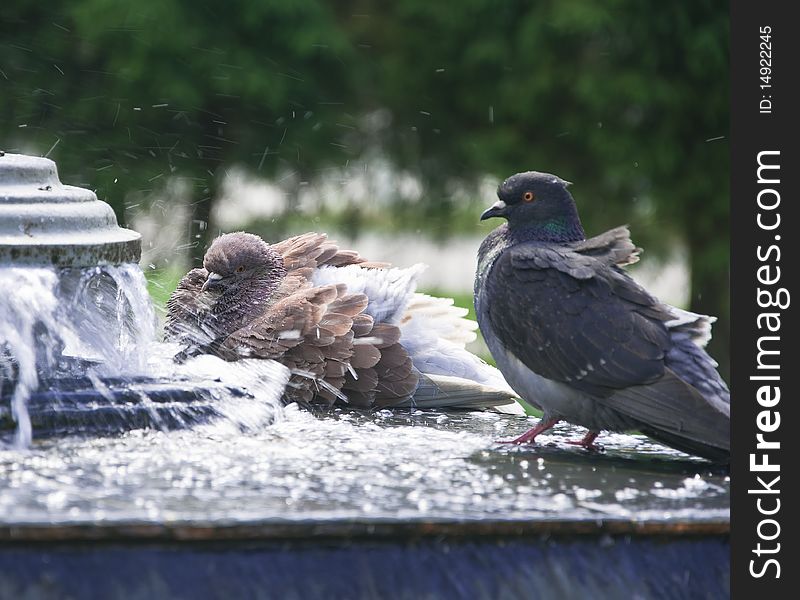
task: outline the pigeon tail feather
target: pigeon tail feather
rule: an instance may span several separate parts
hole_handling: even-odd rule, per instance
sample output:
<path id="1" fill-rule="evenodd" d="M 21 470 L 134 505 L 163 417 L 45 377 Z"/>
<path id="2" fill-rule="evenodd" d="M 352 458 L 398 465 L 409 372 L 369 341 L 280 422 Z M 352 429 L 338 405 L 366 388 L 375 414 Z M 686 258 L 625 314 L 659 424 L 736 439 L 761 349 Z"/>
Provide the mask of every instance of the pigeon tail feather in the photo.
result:
<path id="1" fill-rule="evenodd" d="M 602 400 L 603 404 L 637 421 L 641 430 L 654 438 L 666 441 L 673 447 L 714 460 L 730 457 L 730 422 L 729 413 L 709 403 L 697 389 L 685 382 L 670 370 L 666 369 L 664 376 L 658 381 L 646 385 L 632 386 L 618 391 L 611 396 Z"/>
<path id="2" fill-rule="evenodd" d="M 446 408 L 472 410 L 491 408 L 505 408 L 514 410 L 509 414 L 525 414 L 522 408 L 516 400 L 516 395 L 506 390 L 493 388 L 468 379 L 443 375 L 427 374 L 419 374 L 419 383 L 414 396 L 401 403 L 394 405 L 398 407 L 433 408 Z"/>

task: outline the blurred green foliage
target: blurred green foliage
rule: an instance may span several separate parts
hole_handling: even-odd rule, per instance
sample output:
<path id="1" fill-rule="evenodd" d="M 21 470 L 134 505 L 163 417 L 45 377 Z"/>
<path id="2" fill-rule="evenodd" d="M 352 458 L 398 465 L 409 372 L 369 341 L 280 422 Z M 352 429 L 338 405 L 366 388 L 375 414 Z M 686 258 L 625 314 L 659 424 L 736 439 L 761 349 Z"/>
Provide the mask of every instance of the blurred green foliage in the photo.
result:
<path id="1" fill-rule="evenodd" d="M 691 310 L 719 315 L 712 350 L 727 374 L 729 332 L 728 35 L 727 6 L 708 0 L 677 3 L 632 0 L 446 1 L 412 0 L 380 1 L 192 0 L 53 0 L 46 3 L 6 0 L 0 13 L 0 148 L 53 157 L 65 182 L 93 188 L 124 217 L 124 206 L 178 174 L 193 183 L 195 254 L 202 254 L 210 209 L 226 171 L 235 165 L 267 178 L 289 172 L 298 183 L 376 151 L 423 183 L 423 200 L 412 208 L 398 204 L 393 217 L 418 222 L 441 235 L 466 223 L 454 182 L 469 189 L 487 174 L 502 178 L 520 170 L 552 171 L 575 183 L 573 188 L 588 234 L 629 222 L 637 243 L 661 253 L 680 242 L 688 247 L 692 281 Z"/>

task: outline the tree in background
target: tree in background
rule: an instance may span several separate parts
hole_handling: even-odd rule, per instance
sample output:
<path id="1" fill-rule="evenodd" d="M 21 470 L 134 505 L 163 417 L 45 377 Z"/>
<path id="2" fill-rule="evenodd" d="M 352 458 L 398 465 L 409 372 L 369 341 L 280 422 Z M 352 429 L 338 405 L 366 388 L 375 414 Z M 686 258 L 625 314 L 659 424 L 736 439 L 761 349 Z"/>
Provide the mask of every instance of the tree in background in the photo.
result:
<path id="1" fill-rule="evenodd" d="M 114 206 L 120 218 L 130 194 L 156 190 L 169 178 L 179 176 L 193 186 L 195 256 L 201 255 L 208 235 L 197 223 L 206 223 L 226 169 L 237 165 L 265 177 L 286 176 L 298 186 L 331 165 L 341 166 L 378 149 L 396 168 L 413 173 L 423 185 L 423 199 L 414 207 L 430 231 L 446 232 L 461 209 L 451 184 L 472 190 L 487 173 L 499 178 L 531 168 L 556 173 L 571 181 L 588 234 L 630 222 L 635 241 L 654 253 L 667 253 L 673 244 L 688 247 L 692 288 L 690 310 L 719 315 L 711 350 L 727 375 L 729 333 L 728 256 L 728 15 L 710 0 L 687 3 L 639 2 L 632 0 L 540 2 L 473 0 L 454 2 L 360 0 L 289 2 L 279 0 L 173 1 L 58 0 L 46 4 L 7 0 L 0 17 L 0 139 L 5 150 L 47 154 L 57 162 L 66 182 L 91 187 Z M 364 116 L 379 111 L 390 116 L 377 130 Z"/>
<path id="2" fill-rule="evenodd" d="M 400 165 L 415 170 L 430 191 L 449 178 L 474 180 L 488 172 L 501 179 L 515 172 L 532 169 L 553 172 L 574 182 L 573 190 L 589 236 L 622 223 L 631 223 L 633 240 L 657 254 L 680 242 L 688 248 L 691 277 L 691 310 L 719 316 L 711 348 L 727 376 L 729 333 L 729 198 L 727 133 L 729 128 L 728 87 L 728 16 L 715 2 L 670 3 L 617 0 L 602 3 L 463 0 L 457 3 L 406 0 L 397 3 L 357 2 L 359 12 L 370 16 L 348 22 L 364 56 L 363 89 L 369 103 L 390 109 L 394 118 L 381 143 Z M 445 194 L 428 202 L 429 217 L 445 225 L 453 209 Z"/>
<path id="3" fill-rule="evenodd" d="M 351 47 L 323 2 L 175 0 L 140 0 L 127 4 L 112 0 L 76 0 L 43 3 L 5 2 L 0 24 L 3 111 L 0 126 L 5 149 L 46 153 L 58 163 L 66 182 L 93 188 L 113 206 L 122 221 L 124 201 L 130 193 L 157 190 L 169 177 L 180 177 L 192 183 L 193 224 L 192 241 L 195 257 L 203 255 L 211 206 L 227 168 L 240 164 L 271 178 L 280 172 L 293 173 L 298 181 L 323 161 L 344 161 L 348 156 L 339 141 L 350 117 L 342 108 L 349 93 L 347 84 Z"/>

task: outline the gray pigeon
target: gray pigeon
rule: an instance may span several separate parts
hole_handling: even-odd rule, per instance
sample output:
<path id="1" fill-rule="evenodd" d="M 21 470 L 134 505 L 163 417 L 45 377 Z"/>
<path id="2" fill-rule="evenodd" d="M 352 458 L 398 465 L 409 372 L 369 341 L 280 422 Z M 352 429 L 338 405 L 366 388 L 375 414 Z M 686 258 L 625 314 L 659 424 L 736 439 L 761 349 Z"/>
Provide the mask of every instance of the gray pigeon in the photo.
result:
<path id="1" fill-rule="evenodd" d="M 497 188 L 499 200 L 481 215 L 481 220 L 500 216 L 508 221 L 489 234 L 479 249 L 474 295 L 477 318 L 488 347 L 509 384 L 523 398 L 544 412 L 538 425 L 512 442 L 533 442 L 537 435 L 563 420 L 589 429 L 579 444 L 590 448 L 601 430 L 620 431 L 637 430 L 678 450 L 726 463 L 730 453 L 730 394 L 705 348 L 714 318 L 692 313 L 662 303 L 633 280 L 621 267 L 637 261 L 640 250 L 632 244 L 627 227 L 619 227 L 587 240 L 566 181 L 552 174 L 527 171 L 510 177 Z"/>
<path id="2" fill-rule="evenodd" d="M 397 406 L 480 408 L 492 407 L 517 414 L 524 412 L 500 373 L 464 348 L 466 343 L 476 337 L 477 324 L 464 318 L 466 310 L 452 306 L 452 300 L 416 294 L 416 280 L 424 265 L 401 269 L 367 261 L 354 251 L 342 250 L 323 233 L 307 233 L 270 245 L 254 234 L 239 232 L 218 236 L 204 256 L 204 267 L 188 272 L 168 301 L 164 339 L 183 345 L 177 359 L 208 352 L 230 361 L 245 358 L 275 359 L 293 372 L 284 399 L 302 404 L 339 402 L 361 408 Z"/>

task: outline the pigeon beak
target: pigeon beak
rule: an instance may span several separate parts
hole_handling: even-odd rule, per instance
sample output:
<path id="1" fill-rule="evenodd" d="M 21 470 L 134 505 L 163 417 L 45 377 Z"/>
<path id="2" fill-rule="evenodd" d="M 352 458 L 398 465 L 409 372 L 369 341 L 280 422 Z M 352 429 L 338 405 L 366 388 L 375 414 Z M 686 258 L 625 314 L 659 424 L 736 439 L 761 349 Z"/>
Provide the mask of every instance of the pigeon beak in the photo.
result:
<path id="1" fill-rule="evenodd" d="M 218 281 L 222 279 L 222 276 L 214 272 L 210 272 L 207 277 L 206 281 L 203 284 L 201 288 L 201 292 L 205 292 L 208 288 L 216 286 Z"/>
<path id="2" fill-rule="evenodd" d="M 502 217 L 506 215 L 505 211 L 507 207 L 506 202 L 499 200 L 481 214 L 480 219 L 482 221 L 494 217 Z"/>

